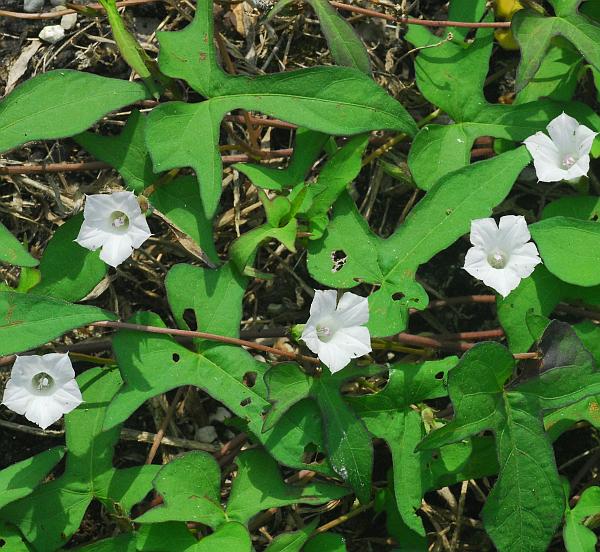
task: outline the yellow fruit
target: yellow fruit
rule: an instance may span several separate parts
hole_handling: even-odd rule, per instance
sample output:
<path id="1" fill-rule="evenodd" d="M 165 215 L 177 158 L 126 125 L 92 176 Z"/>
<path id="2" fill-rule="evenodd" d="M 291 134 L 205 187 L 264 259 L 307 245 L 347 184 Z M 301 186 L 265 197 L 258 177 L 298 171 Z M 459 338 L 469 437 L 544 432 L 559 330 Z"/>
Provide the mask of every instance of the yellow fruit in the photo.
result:
<path id="1" fill-rule="evenodd" d="M 519 46 L 515 39 L 511 30 L 509 29 L 502 28 L 496 30 L 494 34 L 497 41 L 502 48 L 506 50 L 519 50 Z"/>
<path id="2" fill-rule="evenodd" d="M 520 10 L 525 8 L 518 0 L 495 0 L 494 5 L 494 10 L 497 17 L 506 20 L 510 20 L 515 13 Z"/>

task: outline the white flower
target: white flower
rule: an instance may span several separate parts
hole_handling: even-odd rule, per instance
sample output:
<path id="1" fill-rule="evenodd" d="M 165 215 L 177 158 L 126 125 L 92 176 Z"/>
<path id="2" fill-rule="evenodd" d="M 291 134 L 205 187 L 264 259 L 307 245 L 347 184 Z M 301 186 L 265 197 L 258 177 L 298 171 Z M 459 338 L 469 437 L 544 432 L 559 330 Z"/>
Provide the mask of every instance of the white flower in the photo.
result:
<path id="1" fill-rule="evenodd" d="M 4 392 L 2 404 L 17 413 L 23 415 L 29 420 L 44 429 L 61 418 L 63 414 L 69 413 L 83 402 L 81 392 L 75 379 L 75 374 L 68 354 L 51 353 L 45 355 L 17 356 Z"/>
<path id="2" fill-rule="evenodd" d="M 529 241 L 531 237 L 524 216 L 508 215 L 501 217 L 498 227 L 493 218 L 478 219 L 471 222 L 470 242 L 474 245 L 466 253 L 464 269 L 470 274 L 494 289 L 501 295 L 505 297 L 519 285 L 521 279 L 529 276 L 533 271 L 535 266 L 542 262 L 538 255 L 538 251 L 534 243 Z"/>
<path id="3" fill-rule="evenodd" d="M 134 249 L 140 247 L 145 240 L 151 235 L 146 219 L 142 213 L 135 196 L 132 192 L 125 191 L 108 194 L 87 195 L 84 211 L 84 220 L 78 236 L 75 241 L 84 247 L 93 251 L 102 247 L 100 259 L 111 266 L 116 267 L 129 257 Z"/>
<path id="4" fill-rule="evenodd" d="M 579 123 L 573 118 L 563 112 L 546 126 L 550 137 L 542 132 L 538 132 L 534 135 L 527 138 L 524 142 L 533 159 L 536 172 L 538 179 L 543 182 L 552 182 L 575 179 L 588 174 L 590 159 L 589 155 L 596 132 Z"/>
<path id="5" fill-rule="evenodd" d="M 337 292 L 333 290 L 320 291 L 316 290 L 310 309 L 310 316 L 303 331 L 301 338 L 306 344 L 332 372 L 337 372 L 346 366 L 351 359 L 359 357 L 372 351 L 371 347 L 369 330 L 363 326 L 369 320 L 368 299 L 349 292 L 344 293 L 336 307 Z"/>

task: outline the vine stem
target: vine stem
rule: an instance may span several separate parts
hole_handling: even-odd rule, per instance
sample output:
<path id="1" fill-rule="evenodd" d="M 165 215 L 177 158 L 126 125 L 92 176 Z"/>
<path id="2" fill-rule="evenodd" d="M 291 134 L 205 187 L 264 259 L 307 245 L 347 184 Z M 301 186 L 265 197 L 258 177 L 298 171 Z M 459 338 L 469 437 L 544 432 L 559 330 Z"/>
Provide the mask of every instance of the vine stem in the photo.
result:
<path id="1" fill-rule="evenodd" d="M 489 28 L 510 28 L 512 22 L 466 22 L 443 20 L 432 20 L 412 18 L 403 15 L 398 16 L 382 13 L 378 11 L 342 3 L 335 1 L 330 1 L 330 5 L 342 10 L 387 20 L 402 24 L 416 25 L 432 27 L 449 27 L 476 28 L 488 27 Z M 32 13 L 16 12 L 5 10 L 0 10 L 0 16 L 32 20 L 53 19 L 61 17 L 68 14 L 77 13 L 77 11 L 72 9 L 66 9 L 61 11 L 38 13 Z M 125 0 L 117 2 L 117 7 L 122 7 L 139 5 L 153 3 L 166 0 Z M 91 4 L 85 7 L 100 11 L 104 11 L 103 7 L 99 4 Z"/>
<path id="2" fill-rule="evenodd" d="M 286 351 L 254 342 L 236 338 L 203 332 L 151 326 L 122 322 L 112 321 L 101 321 L 88 324 L 97 327 L 106 327 L 118 329 L 126 329 L 166 335 L 174 335 L 182 337 L 205 339 L 234 345 L 246 347 L 258 350 L 294 360 L 300 360 L 319 365 L 320 361 L 316 358 L 307 356 L 289 351 Z"/>

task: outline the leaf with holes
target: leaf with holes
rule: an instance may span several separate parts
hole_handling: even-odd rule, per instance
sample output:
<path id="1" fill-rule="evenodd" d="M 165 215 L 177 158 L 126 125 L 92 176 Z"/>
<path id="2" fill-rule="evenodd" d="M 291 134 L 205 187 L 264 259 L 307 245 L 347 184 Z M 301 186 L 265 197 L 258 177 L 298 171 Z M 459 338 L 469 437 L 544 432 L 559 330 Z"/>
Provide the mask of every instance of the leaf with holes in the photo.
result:
<path id="1" fill-rule="evenodd" d="M 108 431 L 102 430 L 107 405 L 122 383 L 117 369 L 93 368 L 76 377 L 83 395 L 84 403 L 65 417 L 67 452 L 65 470 L 61 476 L 38 487 L 29 495 L 8 505 L 0 511 L 0 518 L 16 524 L 26 538 L 36 549 L 52 551 L 62 547 L 77 530 L 90 503 L 94 499 L 99 500 L 110 513 L 128 514 L 132 506 L 141 500 L 151 488 L 151 481 L 158 471 L 158 466 L 143 466 L 116 470 L 112 465 L 113 450 L 120 433 L 120 426 Z"/>
<path id="2" fill-rule="evenodd" d="M 469 231 L 471 220 L 489 216 L 493 208 L 506 197 L 521 170 L 530 161 L 527 151 L 523 147 L 494 158 L 476 163 L 453 172 L 437 183 L 413 209 L 404 222 L 392 236 L 385 240 L 378 237 L 370 230 L 349 195 L 343 194 L 334 206 L 332 219 L 322 239 L 309 243 L 308 267 L 312 276 L 325 285 L 338 288 L 351 288 L 364 282 L 380 286 L 376 292 L 369 296 L 369 327 L 372 336 L 387 336 L 405 329 L 410 308 L 425 309 L 429 299 L 421 285 L 415 281 L 416 270 L 423 264 Z"/>
<path id="3" fill-rule="evenodd" d="M 503 346 L 493 343 L 481 343 L 469 350 L 450 373 L 448 380 L 450 396 L 455 409 L 454 420 L 442 428 L 431 432 L 419 445 L 418 450 L 432 450 L 486 430 L 492 430 L 495 436 L 500 472 L 498 479 L 487 501 L 482 514 L 485 528 L 499 550 L 504 552 L 545 551 L 562 517 L 565 499 L 554 461 L 553 452 L 545 433 L 541 418 L 541 411 L 566 406 L 597 392 L 600 387 L 600 375 L 590 355 L 567 324 L 555 321 L 548 326 L 540 343 L 543 365 L 537 375 L 504 386 L 514 371 L 514 359 Z"/>

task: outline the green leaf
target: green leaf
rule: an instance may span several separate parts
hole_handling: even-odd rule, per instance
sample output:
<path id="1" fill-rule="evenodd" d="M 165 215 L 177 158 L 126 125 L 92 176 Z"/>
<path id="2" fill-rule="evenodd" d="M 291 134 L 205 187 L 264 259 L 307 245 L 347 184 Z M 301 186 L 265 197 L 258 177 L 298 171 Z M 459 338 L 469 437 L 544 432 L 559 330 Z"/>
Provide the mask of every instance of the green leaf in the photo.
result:
<path id="1" fill-rule="evenodd" d="M 88 128 L 107 113 L 146 98 L 147 92 L 142 84 L 99 76 L 94 74 L 65 69 L 59 69 L 42 74 L 26 81 L 0 102 L 0 152 L 7 151 L 24 143 L 36 140 L 46 140 L 66 137 L 79 133 Z"/>
<path id="2" fill-rule="evenodd" d="M 425 309 L 429 300 L 422 286 L 415 281 L 416 270 L 423 264 L 469 231 L 471 220 L 489 216 L 493 208 L 505 198 L 523 167 L 529 163 L 529 155 L 523 147 L 494 158 L 476 163 L 453 172 L 437 183 L 413 209 L 402 225 L 390 238 L 383 240 L 371 232 L 348 194 L 343 194 L 334 206 L 332 219 L 322 239 L 309 243 L 308 267 L 312 276 L 324 285 L 339 288 L 351 288 L 363 282 L 379 285 L 379 289 L 369 297 L 370 320 L 368 325 L 372 336 L 387 336 L 403 330 L 406 326 L 409 308 Z M 334 259 L 339 256 L 345 259 L 341 264 Z"/>
<path id="3" fill-rule="evenodd" d="M 48 243 L 41 259 L 39 268 L 41 275 L 41 282 L 32 289 L 31 293 L 38 295 L 46 295 L 67 301 L 77 301 L 82 299 L 105 277 L 107 270 L 106 264 L 99 259 L 99 251 L 91 251 L 81 246 L 74 241 L 78 234 L 83 222 L 83 215 L 80 214 L 70 219 L 57 229 Z"/>
<path id="4" fill-rule="evenodd" d="M 317 518 L 300 530 L 292 532 L 285 532 L 277 535 L 265 550 L 265 552 L 301 552 L 304 545 L 317 526 L 320 519 Z"/>
<path id="5" fill-rule="evenodd" d="M 346 488 L 318 481 L 312 481 L 305 485 L 290 485 L 285 483 L 280 473 L 276 462 L 266 453 L 259 449 L 243 450 L 236 460 L 238 471 L 232 485 L 226 512 L 229 519 L 247 524 L 252 517 L 263 510 L 285 506 L 297 503 L 303 503 L 317 505 L 345 496 L 349 493 Z"/>
<path id="6" fill-rule="evenodd" d="M 18 529 L 6 522 L 0 520 L 0 536 L 2 540 L 4 550 L 7 552 L 32 552 L 33 549 L 24 541 Z"/>
<path id="7" fill-rule="evenodd" d="M 103 539 L 90 544 L 72 549 L 78 552 L 136 552 L 135 539 L 134 535 L 130 533 L 129 534 L 125 533 L 117 536 L 117 537 Z"/>
<path id="8" fill-rule="evenodd" d="M 413 135 L 415 127 L 414 122 L 402 107 L 371 80 L 354 69 L 335 67 L 318 67 L 255 78 L 238 77 L 222 90 L 222 95 L 194 105 L 171 101 L 156 108 L 149 114 L 146 138 L 156 172 L 179 167 L 192 167 L 197 175 L 206 216 L 210 218 L 215 212 L 221 192 L 222 162 L 218 150 L 219 129 L 221 120 L 226 113 L 235 109 L 258 111 L 320 132 L 338 135 L 361 133 L 376 129 L 398 130 Z"/>
<path id="9" fill-rule="evenodd" d="M 369 502 L 371 491 L 371 476 L 373 461 L 373 451 L 371 439 L 362 423 L 342 398 L 339 388 L 343 379 L 352 377 L 352 372 L 346 369 L 341 376 L 332 376 L 326 373 L 317 378 L 310 378 L 293 363 L 282 363 L 270 369 L 264 377 L 269 391 L 269 401 L 274 405 L 265 419 L 263 430 L 267 430 L 275 424 L 293 404 L 307 397 L 314 398 L 322 414 L 328 457 L 335 472 L 345 481 L 351 485 L 360 501 L 364 503 Z"/>
<path id="10" fill-rule="evenodd" d="M 5 226 L 0 223 L 0 261 L 11 264 L 24 267 L 33 267 L 38 265 L 38 261 L 29 254 L 23 246 L 11 233 Z"/>
<path id="11" fill-rule="evenodd" d="M 171 268 L 165 280 L 168 302 L 179 327 L 233 337 L 239 337 L 239 328 L 242 315 L 242 303 L 248 280 L 236 272 L 229 262 L 217 269 L 202 268 L 184 264 L 178 264 Z M 184 315 L 188 309 L 192 310 L 196 321 L 196 328 L 190 327 L 184 319 Z M 208 342 L 202 340 L 196 342 L 210 344 L 215 342 Z"/>
<path id="12" fill-rule="evenodd" d="M 266 364 L 257 361 L 245 350 L 237 346 L 205 345 L 201 354 L 192 352 L 167 336 L 145 335 L 139 332 L 119 331 L 113 339 L 113 346 L 125 384 L 109 406 L 104 426 L 109 428 L 125 420 L 147 400 L 159 394 L 181 386 L 194 385 L 204 390 L 249 425 L 247 430 L 255 435 L 276 459 L 285 465 L 332 474 L 329 463 L 307 464 L 303 462 L 303 450 L 311 443 L 322 446 L 323 438 L 316 411 L 304 405 L 300 406 L 270 431 L 262 434 L 263 412 L 269 408 L 262 379 Z M 165 326 L 160 318 L 150 313 L 140 313 L 131 320 L 138 323 L 156 326 Z M 244 384 L 245 374 L 256 374 L 256 384 L 251 388 Z M 239 320 L 229 312 L 230 320 L 239 325 Z"/>
<path id="13" fill-rule="evenodd" d="M 537 245 L 542 259 L 550 272 L 565 282 L 586 287 L 593 286 L 600 284 L 600 272 L 596 269 L 600 264 L 600 223 L 582 220 L 569 217 L 557 216 L 540 221 L 530 226 L 531 234 Z"/>
<path id="14" fill-rule="evenodd" d="M 595 486 L 584 489 L 575 507 L 571 509 L 567 500 L 565 518 L 565 525 L 563 531 L 563 538 L 567 552 L 594 552 L 596 549 L 597 537 L 593 530 L 588 527 L 583 523 L 585 518 L 598 515 L 600 512 L 600 487 Z"/>
<path id="15" fill-rule="evenodd" d="M 561 519 L 564 508 L 564 497 L 549 441 L 545 436 L 540 414 L 543 409 L 563 407 L 597 391 L 600 375 L 590 356 L 567 324 L 555 321 L 549 325 L 541 341 L 542 369 L 537 377 L 504 386 L 514 369 L 514 359 L 504 347 L 495 343 L 482 343 L 475 346 L 464 355 L 456 368 L 451 371 L 448 380 L 449 392 L 455 411 L 454 420 L 441 429 L 433 431 L 419 445 L 419 450 L 429 450 L 458 441 L 485 430 L 492 430 L 495 436 L 500 469 L 499 476 L 482 512 L 485 527 L 498 549 L 504 552 L 544 552 L 548 545 Z"/>
<path id="16" fill-rule="evenodd" d="M 162 71 L 168 76 L 184 79 L 195 89 L 209 100 L 195 104 L 185 104 L 181 102 L 169 102 L 153 110 L 149 117 L 146 139 L 153 161 L 155 170 L 160 171 L 181 167 L 192 167 L 196 173 L 206 217 L 211 218 L 215 213 L 221 192 L 222 164 L 218 149 L 220 121 L 226 113 L 235 109 L 261 112 L 319 132 L 337 135 L 357 134 L 377 129 L 399 130 L 411 135 L 417 130 L 414 121 L 399 103 L 394 100 L 369 78 L 356 69 L 343 67 L 318 67 L 276 74 L 253 77 L 226 75 L 219 67 L 213 41 L 212 4 L 207 0 L 200 0 L 194 20 L 182 31 L 158 34 L 161 47 L 159 61 Z"/>
<path id="17" fill-rule="evenodd" d="M 62 300 L 44 296 L 39 296 L 14 292 L 0 291 L 0 355 L 22 352 L 40 345 L 47 343 L 71 329 L 101 320 L 116 320 L 115 314 L 95 307 L 72 304 Z"/>
<path id="18" fill-rule="evenodd" d="M 145 144 L 145 136 L 146 116 L 134 109 L 131 114 L 122 132 L 116 136 L 104 136 L 90 132 L 79 134 L 72 138 L 96 158 L 110 165 L 117 170 L 122 177 L 127 187 L 138 194 L 157 179 L 152 169 L 152 164 L 150 156 Z"/>
<path id="19" fill-rule="evenodd" d="M 541 98 L 549 98 L 554 100 L 568 102 L 574 94 L 583 62 L 581 55 L 569 44 L 565 40 L 565 44 L 552 44 L 545 54 L 535 75 L 529 82 L 517 95 L 513 105 L 517 105 L 535 101 Z"/>
<path id="20" fill-rule="evenodd" d="M 64 447 L 54 447 L 37 455 L 22 461 L 13 464 L 0 471 L 0 508 L 31 493 L 36 486 L 61 459 L 64 454 Z"/>
<path id="21" fill-rule="evenodd" d="M 307 213 L 309 219 L 326 214 L 330 208 L 340 195 L 358 175 L 362 167 L 362 155 L 368 143 L 368 135 L 360 135 L 351 139 L 332 156 L 324 166 L 316 181 L 309 186 L 309 190 L 312 201 Z"/>
<path id="22" fill-rule="evenodd" d="M 86 371 L 76 378 L 83 395 L 84 403 L 65 417 L 67 453 L 64 473 L 59 477 L 38 487 L 28 496 L 10 504 L 0 511 L 0 517 L 16 524 L 31 544 L 38 550 L 52 551 L 62 547 L 77 530 L 90 503 L 94 498 L 101 501 L 110 513 L 127 514 L 133 505 L 141 500 L 150 491 L 150 483 L 160 466 L 145 466 L 116 470 L 112 463 L 113 450 L 120 433 L 119 426 L 107 432 L 102 431 L 107 404 L 119 389 L 121 382 L 118 370 L 94 368 Z"/>
<path id="23" fill-rule="evenodd" d="M 253 549 L 250 535 L 248 531 L 242 524 L 232 521 L 220 526 L 214 533 L 201 539 L 199 543 L 192 548 L 193 552 L 213 552 L 218 549 L 221 552 L 252 552 Z"/>
<path id="24" fill-rule="evenodd" d="M 474 41 L 470 45 L 457 40 L 440 43 L 440 39 L 428 33 L 423 37 L 423 31 L 416 33 L 411 27 L 406 38 L 418 46 L 434 43 L 435 47 L 422 49 L 415 60 L 416 82 L 423 95 L 432 103 L 447 113 L 455 123 L 443 126 L 434 124 L 424 126 L 416 137 L 408 157 L 409 168 L 418 187 L 428 190 L 449 172 L 468 164 L 472 147 L 477 137 L 490 136 L 519 142 L 538 131 L 543 130 L 549 121 L 564 111 L 590 126 L 600 129 L 600 119 L 588 106 L 574 102 L 564 103 L 537 99 L 527 103 L 517 102 L 513 105 L 489 104 L 483 91 L 489 70 L 489 60 L 493 45 L 493 30 L 483 28 L 478 30 Z M 539 78 L 546 78 L 545 83 L 549 83 L 546 73 Z M 533 90 L 527 93 L 534 95 Z"/>
<path id="25" fill-rule="evenodd" d="M 398 364 L 390 367 L 388 383 L 381 392 L 349 400 L 350 404 L 365 423 L 368 429 L 374 436 L 385 440 L 391 452 L 393 465 L 393 484 L 396 502 L 402 521 L 414 532 L 421 536 L 425 536 L 425 531 L 421 520 L 416 514 L 428 485 L 425 463 L 430 459 L 430 454 L 426 452 L 415 453 L 414 449 L 425 434 L 420 413 L 413 409 L 412 405 L 430 399 L 446 396 L 446 385 L 448 371 L 456 365 L 457 357 L 448 357 L 447 359 L 419 364 Z"/>
<path id="26" fill-rule="evenodd" d="M 534 77 L 553 38 L 557 36 L 562 36 L 573 44 L 596 70 L 600 70 L 600 55 L 597 45 L 600 40 L 600 27 L 584 15 L 578 13 L 577 8 L 579 2 L 571 1 L 562 3 L 557 11 L 556 17 L 546 17 L 531 9 L 520 10 L 513 16 L 511 29 L 521 49 L 521 60 L 517 72 L 516 85 L 519 90 Z"/>
<path id="27" fill-rule="evenodd" d="M 136 523 L 157 523 L 169 521 L 184 521 L 201 523 L 214 529 L 226 521 L 226 517 L 220 503 L 220 488 L 221 474 L 219 466 L 212 456 L 204 452 L 194 451 L 175 458 L 161 469 L 153 482 L 154 489 L 164 500 L 163 504 L 150 510 L 136 518 Z"/>
<path id="28" fill-rule="evenodd" d="M 304 182 L 311 168 L 315 162 L 329 136 L 325 134 L 302 128 L 297 128 L 295 135 L 295 145 L 293 153 L 288 165 L 285 169 L 278 169 L 262 165 L 246 163 L 237 163 L 232 166 L 248 177 L 255 186 L 263 189 L 279 191 L 293 187 Z"/>
<path id="29" fill-rule="evenodd" d="M 189 531 L 185 523 L 181 522 L 164 522 L 166 523 L 147 524 L 141 526 L 136 535 L 136 546 L 135 550 L 141 552 L 163 552 L 167 550 L 174 552 L 189 552 L 196 549 L 194 547 L 198 545 L 198 541 Z"/>
<path id="30" fill-rule="evenodd" d="M 318 17 L 322 32 L 328 43 L 333 58 L 338 65 L 355 68 L 370 76 L 371 70 L 368 54 L 364 45 L 351 26 L 326 0 L 307 0 Z M 290 3 L 284 0 L 276 5 L 269 14 L 268 19 L 270 19 Z"/>
<path id="31" fill-rule="evenodd" d="M 213 236 L 213 229 L 211 220 L 206 218 L 202 205 L 196 179 L 191 176 L 181 176 L 157 187 L 150 196 L 149 200 L 153 207 L 161 213 L 167 219 L 170 224 L 190 238 L 197 244 L 213 263 L 219 264 L 219 257 L 215 247 Z"/>
<path id="32" fill-rule="evenodd" d="M 334 533 L 321 533 L 310 539 L 303 549 L 303 552 L 347 552 L 345 541 L 342 535 Z"/>

